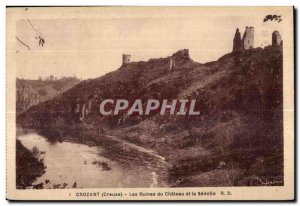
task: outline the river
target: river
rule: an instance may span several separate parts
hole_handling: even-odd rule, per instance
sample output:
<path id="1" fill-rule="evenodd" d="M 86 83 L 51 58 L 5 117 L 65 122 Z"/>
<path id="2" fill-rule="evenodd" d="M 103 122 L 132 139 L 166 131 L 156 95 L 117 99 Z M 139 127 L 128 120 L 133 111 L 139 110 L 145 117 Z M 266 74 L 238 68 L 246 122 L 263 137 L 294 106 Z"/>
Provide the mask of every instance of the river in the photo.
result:
<path id="1" fill-rule="evenodd" d="M 54 142 L 48 140 L 45 136 L 33 131 L 24 133 L 20 133 L 17 137 L 26 148 L 31 150 L 35 147 L 40 151 L 46 168 L 46 172 L 42 176 L 37 178 L 34 184 L 44 183 L 44 188 L 53 188 L 57 185 L 65 185 L 66 189 L 74 187 L 79 188 L 135 188 L 163 187 L 168 186 L 165 180 L 166 172 L 166 166 L 161 157 L 148 150 L 144 150 L 136 146 L 129 143 L 117 143 L 112 147 L 107 148 L 104 146 L 89 146 L 84 144 L 67 141 Z"/>

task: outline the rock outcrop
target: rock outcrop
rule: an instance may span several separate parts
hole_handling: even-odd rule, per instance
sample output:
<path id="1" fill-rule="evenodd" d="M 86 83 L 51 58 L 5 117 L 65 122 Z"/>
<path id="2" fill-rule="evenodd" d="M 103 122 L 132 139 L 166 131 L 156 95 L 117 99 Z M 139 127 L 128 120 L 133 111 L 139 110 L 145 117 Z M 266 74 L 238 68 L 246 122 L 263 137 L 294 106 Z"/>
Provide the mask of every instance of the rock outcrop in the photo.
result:
<path id="1" fill-rule="evenodd" d="M 278 31 L 274 31 L 272 34 L 272 45 L 275 46 L 273 45 L 278 46 L 282 46 L 282 41 L 280 33 Z"/>
<path id="2" fill-rule="evenodd" d="M 85 116 L 85 112 L 86 104 L 83 104 L 82 108 L 81 109 L 81 114 L 80 119 L 82 122 Z"/>
<path id="3" fill-rule="evenodd" d="M 69 78 L 64 78 L 56 80 L 31 80 L 17 79 L 16 84 L 16 108 L 17 114 L 21 114 L 32 106 L 36 105 L 40 103 L 48 100 L 52 98 L 69 89 L 75 85 L 79 82 L 79 79 L 71 77 Z"/>
<path id="4" fill-rule="evenodd" d="M 171 56 L 169 59 L 169 64 L 168 71 L 172 71 L 176 65 L 175 66 L 175 62 Z"/>
<path id="5" fill-rule="evenodd" d="M 241 35 L 238 28 L 237 27 L 236 31 L 233 41 L 233 49 L 232 51 L 234 52 L 241 51 L 243 50 L 242 43 Z"/>
<path id="6" fill-rule="evenodd" d="M 244 34 L 242 40 L 242 46 L 244 50 L 248 50 L 253 48 L 254 46 L 254 27 L 249 27 L 247 26 Z"/>
<path id="7" fill-rule="evenodd" d="M 92 105 L 93 96 L 92 96 L 86 101 L 84 101 L 79 98 L 77 98 L 76 103 L 73 103 L 74 106 L 71 108 L 70 112 L 75 114 L 80 119 L 78 120 L 83 121 L 88 114 L 90 113 Z"/>
<path id="8" fill-rule="evenodd" d="M 16 103 L 17 110 L 17 114 L 21 113 L 25 111 L 30 107 L 46 100 L 46 96 L 47 94 L 42 90 L 37 90 L 30 85 L 26 84 L 19 84 L 19 81 L 17 81 Z"/>

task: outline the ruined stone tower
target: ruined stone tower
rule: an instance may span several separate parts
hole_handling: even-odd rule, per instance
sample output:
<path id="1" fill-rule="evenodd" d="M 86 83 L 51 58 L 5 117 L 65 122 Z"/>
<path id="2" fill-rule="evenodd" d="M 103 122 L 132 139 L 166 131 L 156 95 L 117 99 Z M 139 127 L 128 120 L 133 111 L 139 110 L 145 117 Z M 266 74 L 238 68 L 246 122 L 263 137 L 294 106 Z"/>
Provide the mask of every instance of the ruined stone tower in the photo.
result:
<path id="1" fill-rule="evenodd" d="M 190 60 L 189 51 L 188 49 L 183 49 L 178 51 L 174 53 L 173 52 L 172 59 L 175 63 L 175 64 L 180 63 L 184 63 Z"/>
<path id="2" fill-rule="evenodd" d="M 240 33 L 238 28 L 237 27 L 236 31 L 233 41 L 233 50 L 231 51 L 235 52 L 240 51 L 243 49 L 242 44 L 241 34 Z"/>
<path id="3" fill-rule="evenodd" d="M 178 68 L 191 61 L 188 49 L 183 49 L 178 51 L 174 53 L 173 53 L 171 57 L 169 57 L 169 59 L 167 71 L 171 71 L 178 67 Z"/>
<path id="4" fill-rule="evenodd" d="M 254 27 L 249 27 L 247 26 L 244 34 L 242 40 L 242 46 L 244 50 L 248 50 L 254 47 Z"/>
<path id="5" fill-rule="evenodd" d="M 122 64 L 125 65 L 131 62 L 131 55 L 129 54 L 123 54 L 122 57 Z"/>
<path id="6" fill-rule="evenodd" d="M 274 31 L 272 34 L 272 45 L 281 46 L 282 45 L 282 41 L 280 33 L 278 31 Z"/>

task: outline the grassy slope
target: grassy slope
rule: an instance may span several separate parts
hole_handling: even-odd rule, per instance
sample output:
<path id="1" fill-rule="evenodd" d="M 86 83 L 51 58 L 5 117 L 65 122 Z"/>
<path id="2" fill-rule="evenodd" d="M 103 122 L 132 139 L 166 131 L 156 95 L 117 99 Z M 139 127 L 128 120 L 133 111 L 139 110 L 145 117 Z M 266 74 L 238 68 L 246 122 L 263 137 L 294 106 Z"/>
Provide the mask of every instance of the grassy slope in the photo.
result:
<path id="1" fill-rule="evenodd" d="M 283 142 L 282 135 L 282 52 L 280 47 L 268 47 L 264 49 L 258 48 L 248 52 L 227 54 L 217 61 L 199 65 L 191 60 L 181 65 L 172 73 L 166 73 L 168 58 L 157 59 L 144 62 L 132 63 L 102 77 L 82 82 L 66 92 L 50 100 L 33 107 L 27 112 L 18 117 L 18 122 L 37 127 L 57 127 L 59 118 L 59 125 L 68 126 L 59 134 L 66 134 L 75 129 L 81 132 L 87 140 L 97 142 L 97 133 L 91 132 L 94 128 L 98 129 L 100 124 L 101 131 L 152 149 L 164 156 L 174 165 L 172 169 L 170 179 L 174 180 L 174 185 L 214 185 L 214 180 L 216 185 L 240 185 L 259 184 L 259 178 L 268 178 L 277 182 L 282 182 L 283 168 L 282 146 Z M 104 118 L 99 115 L 98 108 L 100 100 L 108 98 L 124 98 L 128 99 L 153 98 L 180 98 L 188 96 L 196 98 L 202 113 L 200 117 L 191 119 L 162 117 L 158 115 L 152 115 L 148 117 L 130 117 L 117 127 L 117 123 L 121 116 Z M 77 116 L 72 113 L 74 102 L 85 102 L 92 97 L 92 112 L 85 118 L 84 122 L 80 122 Z M 219 176 L 220 170 L 226 171 L 226 178 L 215 179 Z M 219 167 L 217 166 L 222 162 L 226 163 Z"/>

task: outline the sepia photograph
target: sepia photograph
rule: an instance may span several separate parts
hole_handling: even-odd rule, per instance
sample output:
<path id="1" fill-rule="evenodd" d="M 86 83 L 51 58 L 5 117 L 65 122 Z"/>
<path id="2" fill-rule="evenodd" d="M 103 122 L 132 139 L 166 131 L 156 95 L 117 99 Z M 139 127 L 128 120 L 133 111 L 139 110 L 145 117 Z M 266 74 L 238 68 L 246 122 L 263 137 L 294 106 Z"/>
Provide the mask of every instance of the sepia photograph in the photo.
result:
<path id="1" fill-rule="evenodd" d="M 294 195 L 294 32 L 293 7 L 23 7 L 6 7 L 7 37 L 7 177 L 8 185 L 7 198 L 14 200 L 220 200 L 292 200 Z"/>

